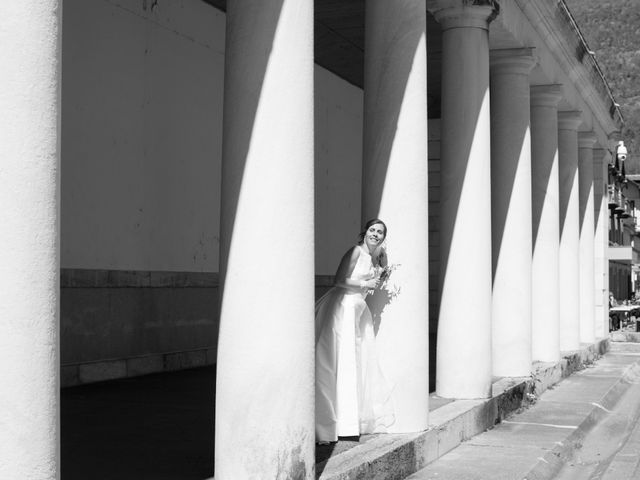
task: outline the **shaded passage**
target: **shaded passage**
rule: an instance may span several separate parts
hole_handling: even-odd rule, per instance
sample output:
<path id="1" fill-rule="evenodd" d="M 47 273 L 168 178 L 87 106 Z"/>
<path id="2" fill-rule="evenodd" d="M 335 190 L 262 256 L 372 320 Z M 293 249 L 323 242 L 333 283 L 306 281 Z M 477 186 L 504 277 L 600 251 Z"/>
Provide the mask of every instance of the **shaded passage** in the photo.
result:
<path id="1" fill-rule="evenodd" d="M 61 448 L 63 480 L 106 479 L 203 479 L 213 477 L 215 370 L 213 366 L 183 371 L 151 375 L 63 389 L 61 393 Z"/>
<path id="2" fill-rule="evenodd" d="M 163 480 L 204 480 L 214 476 L 214 432 L 215 366 L 136 377 L 62 389 L 61 394 L 61 434 L 62 480 L 112 480 L 146 479 Z M 365 436 L 358 438 L 345 438 L 330 446 L 321 446 L 316 449 L 317 472 L 321 472 L 328 458 L 369 440 Z M 430 392 L 435 389 L 435 334 L 430 334 Z M 431 400 L 429 410 L 437 408 L 438 402 Z"/>

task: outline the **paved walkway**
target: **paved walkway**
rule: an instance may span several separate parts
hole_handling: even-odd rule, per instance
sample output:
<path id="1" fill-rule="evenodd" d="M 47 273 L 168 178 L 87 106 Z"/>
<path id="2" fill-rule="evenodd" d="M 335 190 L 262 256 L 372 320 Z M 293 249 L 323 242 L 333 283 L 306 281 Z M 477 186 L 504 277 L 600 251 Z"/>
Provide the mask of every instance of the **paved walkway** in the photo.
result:
<path id="1" fill-rule="evenodd" d="M 638 445 L 640 437 L 637 426 L 640 415 L 640 345 L 624 345 L 612 343 L 612 351 L 606 354 L 593 365 L 575 374 L 543 393 L 534 405 L 510 417 L 492 429 L 474 437 L 406 479 L 409 480 L 581 480 L 606 478 L 610 480 L 636 480 L 638 455 L 629 456 L 629 451 Z M 607 471 L 613 476 L 601 477 Z"/>

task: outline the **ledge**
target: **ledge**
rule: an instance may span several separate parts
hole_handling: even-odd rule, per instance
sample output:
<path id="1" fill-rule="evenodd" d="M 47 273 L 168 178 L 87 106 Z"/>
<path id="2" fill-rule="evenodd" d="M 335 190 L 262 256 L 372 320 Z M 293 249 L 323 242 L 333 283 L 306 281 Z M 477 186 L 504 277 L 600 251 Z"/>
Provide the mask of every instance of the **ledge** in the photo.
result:
<path id="1" fill-rule="evenodd" d="M 124 378 L 128 378 L 155 373 L 168 372 L 211 365 L 215 365 L 216 355 L 216 348 L 205 348 L 196 350 L 161 353 L 135 357 L 101 360 L 100 361 L 61 365 L 60 381 L 62 388 Z"/>
<path id="2" fill-rule="evenodd" d="M 194 288 L 218 288 L 220 281 L 218 272 L 193 272 L 159 271 L 121 270 L 87 269 L 63 268 L 60 272 L 60 288 Z M 315 281 L 316 287 L 329 287 L 333 285 L 334 275 L 315 275 Z"/>

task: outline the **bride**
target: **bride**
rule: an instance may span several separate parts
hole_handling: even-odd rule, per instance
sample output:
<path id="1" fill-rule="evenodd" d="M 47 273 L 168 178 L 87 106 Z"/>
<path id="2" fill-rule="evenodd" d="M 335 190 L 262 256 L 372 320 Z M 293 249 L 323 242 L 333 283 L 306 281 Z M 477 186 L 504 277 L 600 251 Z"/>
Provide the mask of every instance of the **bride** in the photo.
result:
<path id="1" fill-rule="evenodd" d="M 345 253 L 336 272 L 334 287 L 316 303 L 316 440 L 321 443 L 337 441 L 339 436 L 357 436 L 361 434 L 385 432 L 394 420 L 389 389 L 381 373 L 376 354 L 374 329 L 372 315 L 365 301 L 366 294 L 379 286 L 381 272 L 387 265 L 387 258 L 382 244 L 387 234 L 386 224 L 378 219 L 372 219 L 366 223 L 364 232 L 360 234 L 360 242 Z"/>

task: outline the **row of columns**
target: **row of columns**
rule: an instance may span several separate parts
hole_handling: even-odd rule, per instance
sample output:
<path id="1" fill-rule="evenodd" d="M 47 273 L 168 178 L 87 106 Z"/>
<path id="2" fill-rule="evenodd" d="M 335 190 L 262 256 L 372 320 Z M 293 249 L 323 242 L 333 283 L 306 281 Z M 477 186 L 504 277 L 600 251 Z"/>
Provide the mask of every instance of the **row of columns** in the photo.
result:
<path id="1" fill-rule="evenodd" d="M 579 112 L 557 112 L 562 88 L 556 85 L 530 87 L 529 74 L 535 63 L 531 48 L 489 52 L 488 27 L 496 12 L 491 4 L 470 6 L 460 2 L 441 2 L 433 13 L 442 27 L 441 158 L 441 267 L 436 389 L 440 396 L 459 398 L 489 397 L 493 376 L 524 376 L 530 374 L 533 360 L 558 361 L 561 351 L 577 349 L 582 341 L 594 340 L 593 207 L 592 136 L 578 136 Z M 258 14 L 263 18 L 281 18 L 280 23 L 307 25 L 312 2 L 261 2 L 237 1 L 227 12 L 227 81 L 224 132 L 223 184 L 236 186 L 223 191 L 222 245 L 224 289 L 219 343 L 216 433 L 216 476 L 223 479 L 245 476 L 253 472 L 309 478 L 313 469 L 312 361 L 309 332 L 314 328 L 309 299 L 313 278 L 306 262 L 295 261 L 313 258 L 312 197 L 298 191 L 300 164 L 312 171 L 313 153 L 308 144 L 288 137 L 268 145 L 290 143 L 279 149 L 252 148 L 256 137 L 277 137 L 292 124 L 307 124 L 313 96 L 308 83 L 295 97 L 298 71 L 309 72 L 311 30 L 295 29 L 300 36 L 283 44 L 274 41 L 275 27 L 243 50 L 233 46 L 265 31 L 239 28 L 241 20 Z M 392 384 L 396 421 L 391 431 L 408 432 L 426 429 L 428 407 L 427 196 L 426 25 L 424 0 L 370 1 L 366 10 L 362 218 L 381 217 L 388 223 L 391 260 L 403 265 L 393 276 L 402 286 L 402 294 L 384 310 L 378 340 L 383 366 Z M 251 234 L 243 241 L 242 224 L 256 224 L 279 240 L 270 249 L 271 258 L 251 253 Z M 290 63 L 275 92 L 269 91 L 271 71 L 265 58 L 254 59 L 256 45 L 270 44 L 269 64 L 284 56 Z M 280 181 L 278 196 L 259 196 L 260 188 L 246 182 L 255 176 L 269 184 L 274 165 L 292 181 Z M 261 115 L 255 99 L 275 105 L 298 105 L 298 109 L 283 109 L 292 116 Z M 257 263 L 265 271 L 287 271 L 297 282 L 273 285 L 272 277 L 254 274 Z M 295 211 L 280 215 L 286 198 L 295 199 Z M 297 230 L 295 238 L 283 239 L 277 232 Z M 239 126 L 234 119 L 239 111 L 248 125 Z M 251 304 L 243 300 L 247 291 L 254 292 Z M 297 260 L 283 266 L 280 260 L 286 256 Z M 261 456 L 251 456 L 259 442 Z M 300 244 L 292 256 L 291 242 Z"/>
<path id="2" fill-rule="evenodd" d="M 227 21 L 221 248 L 223 286 L 217 367 L 216 444 L 215 460 L 216 478 L 314 478 L 313 347 L 314 315 L 313 308 L 313 179 L 306 176 L 313 171 L 313 95 L 312 0 L 275 2 L 241 0 L 228 4 Z M 394 281 L 402 285 L 402 293 L 384 309 L 378 333 L 379 358 L 391 385 L 395 419 L 390 432 L 422 431 L 427 428 L 429 388 L 428 367 L 428 240 L 426 8 L 424 0 L 371 0 L 366 9 L 362 218 L 383 217 L 389 229 L 388 248 L 392 262 L 402 266 L 394 273 Z M 256 232 L 268 238 L 268 256 L 256 243 Z M 256 26 L 253 18 L 274 19 L 273 25 Z"/>
<path id="3" fill-rule="evenodd" d="M 528 73 L 533 64 L 530 51 L 489 53 L 488 24 L 496 13 L 492 7 L 451 2 L 433 12 L 443 29 L 441 239 L 443 246 L 437 384 L 441 396 L 464 398 L 490 396 L 491 376 L 527 374 L 532 360 L 556 360 L 561 350 L 574 348 L 597 332 L 590 323 L 581 325 L 575 310 L 588 307 L 588 284 L 580 288 L 579 261 L 589 256 L 590 243 L 580 237 L 594 231 L 588 211 L 590 183 L 577 180 L 589 176 L 590 140 L 578 142 L 576 114 L 557 114 L 558 86 L 528 88 Z M 234 0 L 227 7 L 221 237 L 221 318 L 218 361 L 215 465 L 217 478 L 314 478 L 313 373 L 314 222 L 313 167 L 313 0 Z M 1 478 L 55 478 L 59 477 L 58 364 L 59 118 L 61 0 L 4 2 L 0 14 L 13 22 L 0 35 L 0 51 L 12 68 L 4 80 L 0 100 L 5 138 L 0 144 L 3 167 L 0 171 L 0 222 L 11 235 L 0 236 L 0 296 L 0 362 L 19 368 L 2 371 L 0 444 L 6 447 L 0 462 Z M 363 218 L 382 215 L 390 229 L 390 250 L 403 294 L 385 311 L 379 336 L 382 363 L 394 386 L 395 432 L 427 429 L 428 395 L 428 322 L 426 29 L 425 0 L 367 1 L 366 26 Z M 567 299 L 574 311 L 562 310 Z"/>
<path id="4" fill-rule="evenodd" d="M 531 373 L 532 361 L 558 361 L 562 352 L 573 351 L 602 335 L 600 310 L 596 321 L 596 291 L 595 258 L 601 263 L 605 255 L 593 249 L 596 234 L 599 248 L 607 243 L 595 229 L 594 204 L 594 147 L 597 139 L 592 132 L 578 132 L 584 120 L 580 111 L 559 111 L 562 85 L 530 86 L 529 74 L 535 63 L 531 49 L 488 50 L 488 28 L 495 11 L 489 6 L 449 6 L 434 10 L 435 19 L 442 25 L 442 61 L 441 214 L 440 231 L 441 255 L 440 278 L 441 298 L 438 329 L 436 394 L 451 398 L 482 398 L 490 396 L 493 376 L 526 376 Z"/>

